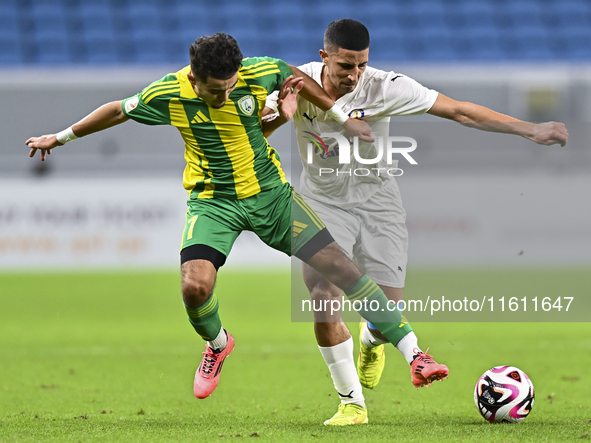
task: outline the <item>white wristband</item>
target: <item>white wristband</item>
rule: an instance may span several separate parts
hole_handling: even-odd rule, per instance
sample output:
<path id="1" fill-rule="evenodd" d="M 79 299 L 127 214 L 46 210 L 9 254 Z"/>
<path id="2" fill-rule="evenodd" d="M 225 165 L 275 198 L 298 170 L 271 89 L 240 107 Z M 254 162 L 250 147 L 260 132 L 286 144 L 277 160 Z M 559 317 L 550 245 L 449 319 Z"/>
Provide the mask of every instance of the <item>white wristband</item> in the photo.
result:
<path id="1" fill-rule="evenodd" d="M 56 134 L 57 141 L 63 144 L 76 139 L 79 137 L 74 134 L 72 127 L 70 127 Z"/>
<path id="2" fill-rule="evenodd" d="M 332 117 L 337 122 L 342 124 L 350 118 L 347 115 L 339 106 L 335 104 L 327 111 L 326 111 L 328 115 Z"/>

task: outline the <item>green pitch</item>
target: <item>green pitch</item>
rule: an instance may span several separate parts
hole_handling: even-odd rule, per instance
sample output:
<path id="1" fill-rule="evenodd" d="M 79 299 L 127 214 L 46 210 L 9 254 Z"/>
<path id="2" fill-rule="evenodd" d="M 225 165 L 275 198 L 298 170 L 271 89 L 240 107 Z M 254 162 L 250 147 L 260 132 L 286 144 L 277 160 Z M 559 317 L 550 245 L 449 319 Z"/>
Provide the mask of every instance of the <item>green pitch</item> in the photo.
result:
<path id="1" fill-rule="evenodd" d="M 238 437 L 283 441 L 551 441 L 579 441 L 591 438 L 591 329 L 588 323 L 414 323 L 421 345 L 450 367 L 450 378 L 418 391 L 411 385 L 408 366 L 393 348 L 388 349 L 386 369 L 379 387 L 366 393 L 370 424 L 336 429 L 321 424 L 335 412 L 338 402 L 329 374 L 316 347 L 311 324 L 290 322 L 289 272 L 241 272 L 222 270 L 217 288 L 223 322 L 236 338 L 236 349 L 225 363 L 219 388 L 207 400 L 197 400 L 192 393 L 192 380 L 204 347 L 186 319 L 179 292 L 179 273 L 0 274 L 0 441 L 87 441 L 106 442 L 221 441 Z M 407 292 L 454 290 L 458 297 L 508 292 L 518 295 L 533 284 L 540 294 L 589 296 L 590 270 L 409 272 Z M 473 403 L 473 391 L 476 380 L 487 368 L 504 364 L 520 367 L 531 377 L 537 392 L 532 415 L 517 425 L 492 425 L 482 420 Z"/>

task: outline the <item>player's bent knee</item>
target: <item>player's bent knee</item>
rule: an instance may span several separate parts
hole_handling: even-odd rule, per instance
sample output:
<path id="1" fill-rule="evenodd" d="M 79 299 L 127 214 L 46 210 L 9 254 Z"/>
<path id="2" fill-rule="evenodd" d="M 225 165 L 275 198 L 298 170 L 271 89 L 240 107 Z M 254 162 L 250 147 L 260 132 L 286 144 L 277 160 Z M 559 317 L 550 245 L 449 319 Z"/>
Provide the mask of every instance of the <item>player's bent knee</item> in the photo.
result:
<path id="1" fill-rule="evenodd" d="M 321 282 L 316 282 L 312 287 L 308 286 L 312 300 L 325 300 L 340 299 L 343 293 L 343 291 L 331 283 L 327 280 L 323 278 Z"/>
<path id="2" fill-rule="evenodd" d="M 209 299 L 213 292 L 213 284 L 197 278 L 183 278 L 182 285 L 182 294 L 185 305 L 192 308 L 197 308 L 205 303 Z"/>

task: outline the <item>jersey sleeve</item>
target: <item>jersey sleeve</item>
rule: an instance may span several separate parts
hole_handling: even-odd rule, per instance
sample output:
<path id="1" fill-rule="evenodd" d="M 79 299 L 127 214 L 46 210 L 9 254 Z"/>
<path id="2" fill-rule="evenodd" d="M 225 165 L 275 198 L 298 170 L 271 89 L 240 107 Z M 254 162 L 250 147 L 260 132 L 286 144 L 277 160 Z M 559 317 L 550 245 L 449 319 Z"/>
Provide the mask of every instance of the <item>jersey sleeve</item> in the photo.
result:
<path id="1" fill-rule="evenodd" d="M 278 90 L 268 94 L 265 106 L 271 108 L 274 112 L 278 112 L 278 106 L 277 104 L 279 92 Z M 300 70 L 311 77 L 313 76 L 313 63 L 310 63 L 298 66 Z M 288 76 L 293 74 L 288 65 L 288 69 L 290 69 Z"/>
<path id="2" fill-rule="evenodd" d="M 240 72 L 243 78 L 250 83 L 254 83 L 264 88 L 269 95 L 274 91 L 279 90 L 282 82 L 288 77 L 293 74 L 288 64 L 282 60 L 269 57 L 252 57 L 244 60 Z"/>
<path id="3" fill-rule="evenodd" d="M 432 107 L 438 96 L 438 92 L 423 86 L 416 81 L 406 76 L 392 72 L 389 72 L 384 80 L 384 113 L 393 116 L 403 116 L 424 114 Z"/>
<path id="4" fill-rule="evenodd" d="M 279 91 L 274 91 L 274 92 L 268 95 L 267 97 L 265 106 L 271 109 L 275 112 L 278 112 L 278 99 Z"/>
<path id="5" fill-rule="evenodd" d="M 171 81 L 172 76 L 169 75 L 145 88 L 142 92 L 137 94 L 122 101 L 122 109 L 124 114 L 128 117 L 140 123 L 150 125 L 166 125 L 170 123 L 169 98 L 166 93 L 176 91 L 173 80 Z"/>

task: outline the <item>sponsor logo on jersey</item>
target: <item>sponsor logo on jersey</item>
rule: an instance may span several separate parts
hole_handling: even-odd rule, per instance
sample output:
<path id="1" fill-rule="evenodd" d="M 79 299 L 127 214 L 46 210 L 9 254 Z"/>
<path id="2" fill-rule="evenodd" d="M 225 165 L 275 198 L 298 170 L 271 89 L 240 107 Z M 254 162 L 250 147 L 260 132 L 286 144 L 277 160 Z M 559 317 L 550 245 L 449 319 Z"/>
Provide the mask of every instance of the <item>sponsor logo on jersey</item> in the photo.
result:
<path id="1" fill-rule="evenodd" d="M 297 221 L 294 221 L 293 224 L 293 237 L 298 237 L 296 236 L 304 230 L 304 229 L 308 227 L 308 225 Z"/>
<path id="2" fill-rule="evenodd" d="M 125 102 L 125 109 L 126 113 L 130 113 L 132 110 L 136 108 L 139 102 L 139 97 L 136 96 L 130 99 Z"/>
<path id="3" fill-rule="evenodd" d="M 195 114 L 195 115 L 191 123 L 197 124 L 200 123 L 205 123 L 210 121 L 208 117 L 200 110 Z"/>
<path id="4" fill-rule="evenodd" d="M 348 115 L 350 118 L 355 119 L 359 119 L 364 117 L 365 115 L 364 110 L 362 109 L 353 109 Z"/>
<path id="5" fill-rule="evenodd" d="M 307 113 L 303 113 L 303 117 L 309 120 L 312 125 L 314 123 L 313 120 L 318 117 L 317 116 L 309 117 Z"/>
<path id="6" fill-rule="evenodd" d="M 252 95 L 248 95 L 241 98 L 238 102 L 239 107 L 245 115 L 252 115 L 254 110 L 254 98 Z"/>

